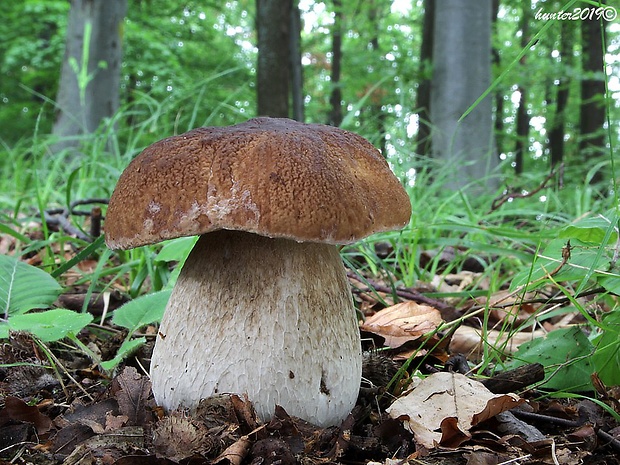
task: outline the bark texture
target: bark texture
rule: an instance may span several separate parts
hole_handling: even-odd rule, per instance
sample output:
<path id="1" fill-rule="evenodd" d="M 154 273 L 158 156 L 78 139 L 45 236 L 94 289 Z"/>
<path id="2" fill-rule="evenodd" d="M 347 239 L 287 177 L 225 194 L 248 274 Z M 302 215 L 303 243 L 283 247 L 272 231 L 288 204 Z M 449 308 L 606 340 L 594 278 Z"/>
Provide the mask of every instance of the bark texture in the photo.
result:
<path id="1" fill-rule="evenodd" d="M 606 152 L 605 133 L 603 129 L 606 117 L 604 100 L 605 86 L 603 75 L 604 69 L 602 30 L 603 25 L 601 20 L 594 19 L 590 20 L 580 21 L 583 47 L 582 67 L 586 77 L 581 82 L 580 133 L 581 133 L 580 148 L 580 153 L 584 161 L 591 165 L 596 161 L 600 160 L 602 155 Z M 601 181 L 603 177 L 602 173 L 598 170 L 590 181 L 595 182 Z"/>
<path id="2" fill-rule="evenodd" d="M 103 120 L 112 116 L 119 108 L 120 72 L 122 53 L 122 28 L 127 6 L 127 0 L 72 0 L 67 29 L 66 46 L 57 98 L 58 114 L 52 133 L 60 138 L 53 151 L 80 146 L 79 136 L 95 131 Z"/>
<path id="3" fill-rule="evenodd" d="M 493 131 L 492 102 L 489 96 L 479 102 L 472 112 L 459 122 L 462 115 L 490 85 L 491 68 L 491 0 L 480 0 L 474 5 L 458 0 L 437 0 L 435 4 L 435 30 L 433 48 L 433 78 L 431 90 L 432 152 L 434 157 L 454 166 L 457 171 L 445 186 L 454 189 L 460 189 L 470 182 L 486 178 L 481 185 L 493 189 L 498 186 L 498 180 L 488 177 L 498 163 L 494 148 Z"/>
<path id="4" fill-rule="evenodd" d="M 257 22 L 258 50 L 257 73 L 257 88 L 258 116 L 289 117 L 289 102 L 291 75 L 290 45 L 292 0 L 257 0 Z"/>

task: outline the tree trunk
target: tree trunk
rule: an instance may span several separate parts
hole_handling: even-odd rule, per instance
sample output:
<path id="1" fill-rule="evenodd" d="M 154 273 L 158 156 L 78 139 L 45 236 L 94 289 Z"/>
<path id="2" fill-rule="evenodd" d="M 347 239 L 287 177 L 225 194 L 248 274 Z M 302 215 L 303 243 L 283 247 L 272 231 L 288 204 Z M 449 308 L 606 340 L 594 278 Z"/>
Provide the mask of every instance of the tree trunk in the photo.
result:
<path id="1" fill-rule="evenodd" d="M 522 174 L 524 166 L 524 154 L 528 152 L 529 142 L 529 130 L 530 118 L 527 112 L 527 90 L 520 85 L 518 88 L 520 95 L 516 119 L 516 133 L 515 156 L 515 170 L 516 174 Z M 529 40 L 529 23 L 531 7 L 531 1 L 525 1 L 520 20 L 520 27 L 521 35 L 520 44 L 521 48 L 525 48 Z M 527 56 L 524 56 L 519 63 L 520 67 L 526 65 Z M 496 115 L 496 119 L 501 119 L 501 115 Z"/>
<path id="2" fill-rule="evenodd" d="M 431 152 L 430 100 L 431 85 L 430 72 L 432 61 L 434 13 L 435 7 L 435 0 L 424 0 L 424 13 L 422 29 L 422 37 L 420 53 L 420 59 L 419 74 L 421 77 L 418 86 L 416 107 L 418 114 L 418 131 L 416 137 L 416 154 L 423 156 L 430 156 Z"/>
<path id="3" fill-rule="evenodd" d="M 289 117 L 289 93 L 291 77 L 290 42 L 290 34 L 292 0 L 257 0 L 256 8 L 257 20 L 258 51 L 257 70 L 257 97 L 258 107 L 257 112 L 259 116 L 284 117 Z"/>
<path id="4" fill-rule="evenodd" d="M 524 158 L 524 154 L 527 153 L 529 144 L 529 128 L 530 118 L 527 112 L 527 107 L 526 90 L 520 86 L 518 89 L 520 93 L 519 105 L 517 109 L 516 124 L 515 162 L 515 170 L 516 174 L 520 174 L 523 172 Z"/>
<path id="5" fill-rule="evenodd" d="M 335 126 L 340 126 L 343 120 L 342 105 L 342 93 L 340 83 L 342 52 L 342 4 L 341 0 L 333 0 L 334 10 L 334 22 L 332 28 L 332 56 L 331 79 L 332 90 L 330 96 L 330 111 L 328 124 Z"/>
<path id="6" fill-rule="evenodd" d="M 433 125 L 432 144 L 433 158 L 444 159 L 446 167 L 453 167 L 458 171 L 450 174 L 447 188 L 461 189 L 471 182 L 481 180 L 480 190 L 495 189 L 499 186 L 498 180 L 489 176 L 499 163 L 494 150 L 493 131 L 492 98 L 488 96 L 478 103 L 474 109 L 459 122 L 460 118 L 490 85 L 491 69 L 491 0 L 479 0 L 475 5 L 459 0 L 437 0 L 435 4 L 435 28 L 433 54 L 433 78 L 431 90 L 431 120 Z"/>
<path id="7" fill-rule="evenodd" d="M 496 148 L 498 153 L 505 153 L 505 142 L 506 136 L 504 128 L 504 99 L 506 88 L 502 86 L 497 86 L 494 92 L 495 110 L 494 130 L 495 136 Z M 498 37 L 498 24 L 499 0 L 492 0 L 492 32 L 495 37 Z M 495 69 L 501 69 L 501 58 L 500 49 L 494 46 L 493 46 L 491 51 L 492 55 L 492 63 Z"/>
<path id="8" fill-rule="evenodd" d="M 127 7 L 127 0 L 72 0 L 67 27 L 65 56 L 63 62 L 58 93 L 56 101 L 59 111 L 52 133 L 60 138 L 53 148 L 55 152 L 63 149 L 76 148 L 80 145 L 80 136 L 95 131 L 103 120 L 110 117 L 119 109 L 120 71 L 122 52 L 122 27 Z"/>
<path id="9" fill-rule="evenodd" d="M 292 79 L 292 91 L 293 119 L 302 122 L 304 121 L 304 106 L 303 83 L 303 75 L 301 59 L 301 13 L 298 5 L 293 5 L 291 9 L 291 25 L 290 48 L 291 67 Z"/>
<path id="10" fill-rule="evenodd" d="M 582 46 L 583 51 L 582 60 L 583 73 L 588 77 L 581 81 L 580 136 L 580 153 L 586 163 L 591 166 L 593 158 L 599 158 L 605 151 L 605 137 L 603 129 L 605 121 L 605 107 L 603 98 L 605 93 L 605 86 L 602 74 L 604 70 L 603 58 L 602 29 L 601 20 L 581 20 Z M 603 176 L 599 173 L 593 177 L 592 182 L 599 182 Z"/>
<path id="11" fill-rule="evenodd" d="M 556 88 L 556 105 L 555 114 L 551 123 L 549 131 L 549 149 L 551 156 L 551 168 L 564 161 L 566 114 L 566 110 L 568 102 L 570 85 L 570 78 L 567 74 L 559 78 Z M 573 52 L 573 36 L 572 23 L 566 22 L 562 22 L 561 26 L 560 41 L 561 45 L 560 54 L 561 60 L 565 64 L 564 68 L 568 74 L 571 65 Z"/>
<path id="12" fill-rule="evenodd" d="M 386 124 L 386 112 L 383 111 L 383 99 L 386 92 L 379 86 L 370 96 L 369 114 L 372 121 L 377 122 L 375 124 L 379 147 L 385 157 L 387 153 Z M 381 13 L 380 8 L 382 2 L 368 1 L 369 13 L 369 21 L 372 32 L 372 36 L 369 41 L 370 48 L 374 52 L 372 56 L 377 60 L 375 66 L 379 66 L 379 27 L 378 23 Z"/>

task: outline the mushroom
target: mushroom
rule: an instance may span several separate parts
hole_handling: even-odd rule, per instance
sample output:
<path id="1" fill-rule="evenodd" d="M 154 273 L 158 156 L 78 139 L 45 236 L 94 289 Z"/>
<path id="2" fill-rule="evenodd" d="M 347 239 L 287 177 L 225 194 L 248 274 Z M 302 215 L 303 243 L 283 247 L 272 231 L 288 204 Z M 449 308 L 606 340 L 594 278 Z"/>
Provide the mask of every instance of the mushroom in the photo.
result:
<path id="1" fill-rule="evenodd" d="M 334 127 L 296 122 L 288 119 L 256 118 L 234 126 L 201 128 L 154 143 L 133 160 L 123 172 L 109 202 L 105 227 L 107 245 L 112 249 L 126 249 L 183 236 L 200 235 L 179 276 L 164 313 L 151 362 L 150 372 L 155 401 L 166 410 L 180 408 L 195 409 L 200 400 L 222 392 L 248 395 L 261 419 L 270 419 L 277 404 L 291 414 L 323 427 L 340 423 L 355 405 L 361 378 L 361 345 L 351 293 L 337 245 L 352 243 L 374 233 L 404 227 L 411 215 L 410 199 L 377 149 L 362 137 Z"/>

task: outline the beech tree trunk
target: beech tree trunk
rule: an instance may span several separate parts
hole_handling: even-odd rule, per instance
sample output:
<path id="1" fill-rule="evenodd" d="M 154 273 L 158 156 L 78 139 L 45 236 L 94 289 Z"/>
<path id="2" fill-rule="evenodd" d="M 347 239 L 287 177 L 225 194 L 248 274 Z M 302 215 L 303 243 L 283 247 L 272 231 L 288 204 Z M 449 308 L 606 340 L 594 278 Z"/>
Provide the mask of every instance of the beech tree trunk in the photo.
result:
<path id="1" fill-rule="evenodd" d="M 434 158 L 443 159 L 445 166 L 451 166 L 456 169 L 445 186 L 457 190 L 474 181 L 481 180 L 480 189 L 497 189 L 499 180 L 489 176 L 499 163 L 494 149 L 492 99 L 488 96 L 478 103 L 474 109 L 460 122 L 459 119 L 490 85 L 491 71 L 491 19 L 492 9 L 491 0 L 479 0 L 474 4 L 460 0 L 436 0 L 435 5 L 435 14 L 433 60 L 433 78 L 431 88 L 432 154 Z"/>
<path id="2" fill-rule="evenodd" d="M 56 103 L 59 111 L 52 133 L 59 138 L 53 148 L 54 152 L 64 149 L 77 148 L 80 144 L 80 136 L 91 133 L 97 129 L 103 120 L 112 117 L 119 107 L 120 73 L 122 54 L 122 28 L 127 6 L 127 0 L 72 0 L 67 27 L 65 54 L 61 71 L 60 83 Z"/>
<path id="3" fill-rule="evenodd" d="M 258 48 L 257 73 L 257 110 L 258 116 L 289 117 L 289 105 L 291 74 L 290 44 L 291 40 L 291 20 L 292 0 L 256 0 Z"/>

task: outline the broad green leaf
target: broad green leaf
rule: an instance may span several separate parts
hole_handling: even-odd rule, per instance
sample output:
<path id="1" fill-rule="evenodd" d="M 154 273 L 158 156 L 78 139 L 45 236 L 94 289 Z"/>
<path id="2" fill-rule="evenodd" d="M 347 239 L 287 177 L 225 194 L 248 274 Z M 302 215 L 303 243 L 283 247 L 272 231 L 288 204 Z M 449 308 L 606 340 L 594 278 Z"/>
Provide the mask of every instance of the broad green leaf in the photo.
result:
<path id="1" fill-rule="evenodd" d="M 142 345 L 146 342 L 146 338 L 142 337 L 141 338 L 125 340 L 119 348 L 116 356 L 112 359 L 108 361 L 101 362 L 101 367 L 105 370 L 109 371 L 113 369 L 127 357 L 129 356 Z"/>
<path id="2" fill-rule="evenodd" d="M 175 285 L 184 263 L 187 257 L 193 248 L 199 236 L 191 236 L 174 239 L 166 242 L 153 261 L 160 262 L 179 262 L 168 277 L 164 289 L 171 290 Z"/>
<path id="3" fill-rule="evenodd" d="M 614 217 L 613 212 L 608 212 L 607 214 L 588 217 L 581 219 L 574 223 L 563 228 L 559 233 L 559 238 L 570 239 L 577 239 L 583 242 L 588 243 L 602 244 L 609 228 L 614 227 L 610 218 Z M 618 236 L 618 232 L 614 229 L 606 243 L 616 243 Z"/>
<path id="4" fill-rule="evenodd" d="M 578 240 L 571 240 L 571 250 L 570 259 L 553 275 L 553 279 L 558 282 L 575 281 L 580 281 L 586 277 L 591 269 L 601 271 L 608 269 L 610 262 L 606 256 L 598 257 L 598 248 L 584 243 Z M 538 255 L 530 275 L 530 269 L 528 268 L 516 274 L 511 284 L 512 291 L 528 282 L 534 283 L 538 286 L 545 284 L 547 280 L 543 279 L 558 268 L 562 262 L 562 249 L 567 246 L 567 241 L 563 239 L 555 239 Z"/>
<path id="5" fill-rule="evenodd" d="M 29 332 L 45 342 L 56 341 L 62 339 L 70 334 L 76 334 L 92 321 L 93 315 L 86 313 L 77 313 L 73 311 L 65 309 L 54 309 L 49 311 L 16 315 L 12 316 L 8 321 L 0 330 L 0 337 L 8 337 L 8 330 Z"/>
<path id="6" fill-rule="evenodd" d="M 603 333 L 596 337 L 593 342 L 596 346 L 596 350 L 592 357 L 592 361 L 597 372 L 601 380 L 608 386 L 616 386 L 620 385 L 620 310 L 615 310 L 604 315 L 602 321 L 602 325 L 605 329 Z"/>
<path id="7" fill-rule="evenodd" d="M 171 240 L 166 242 L 156 256 L 154 260 L 156 261 L 169 262 L 183 262 L 196 243 L 198 236 L 190 236 Z"/>
<path id="8" fill-rule="evenodd" d="M 529 363 L 540 363 L 545 367 L 546 379 L 541 388 L 548 390 L 571 392 L 588 391 L 592 389 L 590 376 L 594 370 L 590 358 L 594 348 L 586 336 L 579 327 L 575 326 L 570 328 L 554 330 L 545 337 L 535 339 L 520 346 L 518 350 L 513 356 L 514 362 L 508 365 L 509 369 Z"/>
<path id="9" fill-rule="evenodd" d="M 138 330 L 139 328 L 151 323 L 160 321 L 162 317 L 169 298 L 171 293 L 170 289 L 142 296 L 128 302 L 121 307 L 114 311 L 113 324 L 127 328 L 131 334 Z"/>
<path id="10" fill-rule="evenodd" d="M 35 308 L 48 308 L 57 298 L 63 288 L 49 274 L 40 269 L 25 263 L 13 257 L 0 254 L 0 311 L 2 315 L 18 315 Z"/>
<path id="11" fill-rule="evenodd" d="M 616 274 L 604 274 L 598 279 L 598 283 L 608 291 L 617 295 L 620 295 L 620 275 Z"/>

